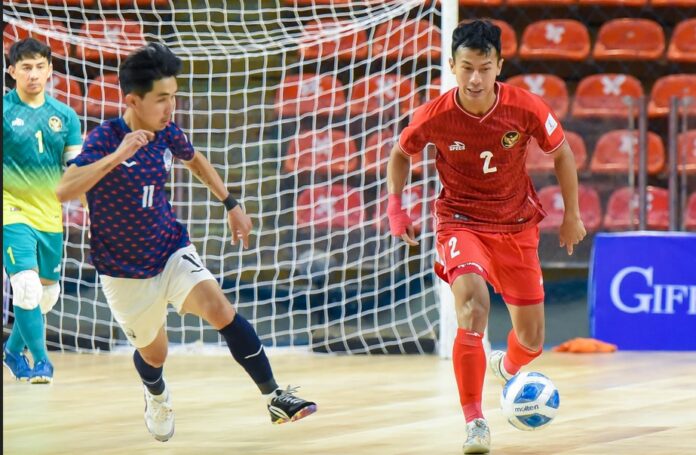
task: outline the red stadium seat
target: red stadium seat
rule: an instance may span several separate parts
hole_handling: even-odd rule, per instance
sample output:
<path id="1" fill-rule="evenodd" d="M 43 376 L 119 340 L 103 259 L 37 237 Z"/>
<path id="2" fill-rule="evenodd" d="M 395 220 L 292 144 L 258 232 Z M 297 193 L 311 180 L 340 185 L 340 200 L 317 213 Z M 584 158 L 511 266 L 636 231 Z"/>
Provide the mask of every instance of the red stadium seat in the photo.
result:
<path id="1" fill-rule="evenodd" d="M 507 0 L 507 5 L 512 6 L 566 6 L 575 4 L 577 0 Z"/>
<path id="2" fill-rule="evenodd" d="M 539 227 L 542 232 L 557 231 L 562 223 L 564 215 L 564 205 L 562 196 L 559 185 L 551 185 L 543 188 L 539 191 L 538 195 L 542 206 L 548 215 L 540 222 Z M 583 185 L 579 185 L 578 194 L 581 218 L 587 231 L 596 231 L 599 227 L 602 220 L 600 198 L 596 190 L 590 187 Z"/>
<path id="3" fill-rule="evenodd" d="M 462 6 L 501 6 L 504 0 L 459 0 L 459 5 Z"/>
<path id="4" fill-rule="evenodd" d="M 28 0 L 28 3 L 41 5 L 58 6 L 75 6 L 92 7 L 94 4 L 94 0 Z M 19 1 L 14 3 L 20 3 Z"/>
<path id="5" fill-rule="evenodd" d="M 143 7 L 153 6 L 167 6 L 170 4 L 170 0 L 100 0 L 100 5 L 104 8 L 114 8 L 118 7 L 122 8 L 127 7 L 131 7 L 135 5 L 142 8 Z"/>
<path id="6" fill-rule="evenodd" d="M 592 173 L 627 173 L 629 169 L 629 153 L 633 150 L 635 172 L 638 172 L 639 157 L 638 152 L 638 133 L 627 130 L 615 130 L 603 134 L 597 142 L 590 165 Z M 647 170 L 649 174 L 654 175 L 658 173 L 665 167 L 665 150 L 660 136 L 652 132 L 648 132 L 647 163 Z"/>
<path id="7" fill-rule="evenodd" d="M 553 19 L 551 20 L 543 20 L 532 23 L 526 27 L 523 33 L 519 54 L 522 59 L 566 60 L 579 61 L 585 60 L 590 52 L 590 38 L 587 28 L 579 21 L 567 19 Z"/>
<path id="8" fill-rule="evenodd" d="M 336 56 L 339 58 L 348 60 L 355 59 L 362 60 L 368 56 L 368 50 L 367 33 L 363 30 L 356 30 L 353 22 L 332 19 L 313 20 L 305 26 L 304 33 L 300 46 L 300 51 L 304 59 L 316 59 Z M 322 41 L 317 41 L 317 36 L 323 36 Z"/>
<path id="9" fill-rule="evenodd" d="M 686 211 L 684 215 L 684 222 L 686 229 L 692 231 L 696 231 L 696 192 L 691 194 L 688 200 Z"/>
<path id="10" fill-rule="evenodd" d="M 336 6 L 344 5 L 348 5 L 354 0 L 283 0 L 285 4 L 299 6 L 327 5 L 338 5 Z"/>
<path id="11" fill-rule="evenodd" d="M 334 184 L 332 185 L 319 185 L 302 191 L 298 196 L 296 210 L 296 222 L 299 228 L 315 228 L 319 229 L 336 228 L 346 228 L 358 226 L 364 221 L 364 212 L 361 194 L 358 190 L 347 185 Z"/>
<path id="12" fill-rule="evenodd" d="M 426 20 L 417 21 L 413 20 L 404 21 L 398 20 L 392 20 L 378 25 L 372 38 L 372 48 L 375 56 L 383 55 L 391 59 L 412 57 L 423 58 L 429 58 L 435 61 L 439 61 L 441 50 L 440 29 Z"/>
<path id="13" fill-rule="evenodd" d="M 554 160 L 551 155 L 545 154 L 538 145 L 537 141 L 532 138 L 528 148 L 526 162 L 526 169 L 530 172 L 554 172 Z M 578 170 L 584 169 L 586 164 L 587 158 L 586 147 L 584 141 L 581 136 L 576 133 L 569 131 L 565 131 L 566 138 L 575 158 L 576 166 Z"/>
<path id="14" fill-rule="evenodd" d="M 647 19 L 624 18 L 611 20 L 603 24 L 599 30 L 593 53 L 594 58 L 598 60 L 652 60 L 659 59 L 665 51 L 665 37 L 662 27 L 655 21 Z"/>
<path id="15" fill-rule="evenodd" d="M 114 19 L 87 21 L 79 31 L 83 38 L 80 44 L 76 46 L 76 57 L 94 62 L 100 62 L 124 58 L 135 49 L 146 45 L 141 24 L 133 21 Z"/>
<path id="16" fill-rule="evenodd" d="M 633 76 L 626 74 L 607 73 L 593 75 L 583 78 L 577 87 L 572 108 L 572 116 L 577 117 L 627 117 L 629 113 L 629 107 L 624 101 L 625 97 L 637 98 L 643 95 L 643 89 L 639 80 Z M 639 109 L 634 106 L 633 112 L 636 117 Z"/>
<path id="17" fill-rule="evenodd" d="M 352 89 L 349 105 L 350 114 L 354 116 L 362 115 L 369 116 L 381 114 L 393 118 L 401 114 L 406 114 L 412 111 L 417 105 L 417 101 L 411 80 L 392 74 L 378 74 L 366 77 L 356 82 Z"/>
<path id="18" fill-rule="evenodd" d="M 365 147 L 362 166 L 365 173 L 372 174 L 378 174 L 382 176 L 386 176 L 386 168 L 390 154 L 395 142 L 398 138 L 398 134 L 394 134 L 392 130 L 388 129 L 384 129 L 368 136 Z M 418 177 L 422 175 L 426 164 L 423 160 L 423 153 L 421 152 L 411 159 L 411 172 L 413 176 Z"/>
<path id="19" fill-rule="evenodd" d="M 617 7 L 621 6 L 630 7 L 640 7 L 648 5 L 648 0 L 578 0 L 579 5 L 584 6 L 589 6 L 593 5 L 602 6 L 610 6 Z"/>
<path id="20" fill-rule="evenodd" d="M 354 171 L 358 166 L 358 152 L 354 142 L 341 131 L 336 130 L 328 131 L 309 131 L 301 133 L 290 142 L 287 158 L 284 163 L 284 167 L 287 172 L 313 172 L 339 174 Z"/>
<path id="21" fill-rule="evenodd" d="M 616 190 L 612 193 L 609 199 L 604 220 L 604 227 L 609 230 L 629 230 L 639 226 L 638 189 L 632 191 L 630 187 L 624 187 Z M 666 189 L 651 186 L 647 186 L 647 218 L 646 225 L 648 229 L 655 230 L 667 230 L 669 227 L 669 197 Z"/>
<path id="22" fill-rule="evenodd" d="M 425 102 L 432 100 L 436 98 L 441 95 L 441 78 L 437 77 L 436 79 L 432 80 L 429 86 L 427 91 L 425 93 Z"/>
<path id="23" fill-rule="evenodd" d="M 678 62 L 685 62 L 696 63 L 696 18 L 681 21 L 676 25 L 671 38 L 667 53 L 668 60 Z M 696 0 L 694 0 L 694 4 L 696 5 Z"/>
<path id="24" fill-rule="evenodd" d="M 681 98 L 686 97 L 692 97 L 692 102 L 688 108 L 688 113 L 692 114 L 696 114 L 696 87 L 696 75 L 692 74 L 672 74 L 658 79 L 653 86 L 650 99 L 648 106 L 648 113 L 650 117 L 666 116 L 669 112 L 669 99 L 674 96 Z"/>
<path id="25" fill-rule="evenodd" d="M 696 0 L 651 0 L 651 6 L 656 7 L 696 7 Z"/>
<path id="26" fill-rule="evenodd" d="M 99 77 L 89 84 L 87 95 L 87 115 L 99 119 L 106 119 L 120 116 L 125 107 L 122 97 L 117 75 L 116 73 L 104 75 Z"/>
<path id="27" fill-rule="evenodd" d="M 431 205 L 435 198 L 435 192 L 431 188 L 427 192 L 427 199 L 426 196 L 426 188 L 422 183 L 407 185 L 402 193 L 402 207 L 408 212 L 416 234 L 420 233 L 430 219 Z M 387 214 L 388 198 L 388 193 L 384 190 L 381 194 L 381 202 L 378 208 L 378 212 L 375 216 L 382 231 L 389 231 L 389 226 Z M 425 216 L 423 216 L 423 208 L 427 203 Z"/>
<path id="28" fill-rule="evenodd" d="M 80 116 L 84 110 L 84 97 L 79 83 L 75 80 L 58 73 L 54 72 L 53 73 L 46 86 L 46 91 L 57 100 L 69 105 Z"/>
<path id="29" fill-rule="evenodd" d="M 678 170 L 681 171 L 686 168 L 687 173 L 696 173 L 696 129 L 692 129 L 680 134 L 678 140 Z"/>
<path id="30" fill-rule="evenodd" d="M 550 74 L 543 74 L 535 73 L 515 76 L 505 81 L 509 84 L 523 88 L 543 98 L 559 118 L 565 117 L 568 111 L 569 100 L 567 87 L 564 80 L 557 76 Z"/>
<path id="31" fill-rule="evenodd" d="M 3 31 L 3 43 L 4 53 L 7 54 L 10 48 L 15 42 L 25 38 L 32 37 L 47 44 L 51 49 L 52 57 L 57 57 L 65 59 L 70 53 L 70 44 L 54 37 L 47 36 L 45 32 L 49 30 L 55 33 L 69 35 L 70 31 L 63 22 L 53 19 L 36 19 L 31 22 L 22 22 L 18 24 L 7 24 Z"/>
<path id="32" fill-rule="evenodd" d="M 490 21 L 501 28 L 501 55 L 505 58 L 512 58 L 516 56 L 518 44 L 516 33 L 512 26 L 503 20 L 494 20 L 496 19 Z"/>
<path id="33" fill-rule="evenodd" d="M 275 102 L 275 109 L 280 115 L 289 116 L 298 116 L 302 114 L 337 115 L 345 115 L 346 101 L 342 83 L 334 77 L 327 75 L 303 74 L 305 75 L 287 75 L 284 79 L 280 88 L 276 93 Z"/>

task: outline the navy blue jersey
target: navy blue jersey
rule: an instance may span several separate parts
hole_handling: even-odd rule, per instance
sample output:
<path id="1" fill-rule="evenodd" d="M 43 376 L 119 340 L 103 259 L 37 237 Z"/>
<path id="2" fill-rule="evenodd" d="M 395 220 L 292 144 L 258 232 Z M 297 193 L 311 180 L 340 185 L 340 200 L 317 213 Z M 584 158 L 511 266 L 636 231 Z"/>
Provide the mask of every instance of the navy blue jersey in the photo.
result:
<path id="1" fill-rule="evenodd" d="M 171 121 L 164 130 L 157 132 L 153 141 L 141 148 L 130 158 L 120 164 L 103 177 L 87 194 L 91 236 L 91 261 L 99 273 L 112 277 L 141 279 L 153 277 L 162 272 L 170 256 L 177 250 L 190 244 L 187 230 L 177 220 L 174 212 L 167 199 L 165 185 L 168 181 L 173 157 L 188 161 L 194 157 L 194 149 L 180 128 Z M 126 134 L 132 132 L 122 117 L 106 121 L 92 131 L 87 138 L 79 155 L 68 163 L 83 166 L 90 164 L 116 151 Z"/>

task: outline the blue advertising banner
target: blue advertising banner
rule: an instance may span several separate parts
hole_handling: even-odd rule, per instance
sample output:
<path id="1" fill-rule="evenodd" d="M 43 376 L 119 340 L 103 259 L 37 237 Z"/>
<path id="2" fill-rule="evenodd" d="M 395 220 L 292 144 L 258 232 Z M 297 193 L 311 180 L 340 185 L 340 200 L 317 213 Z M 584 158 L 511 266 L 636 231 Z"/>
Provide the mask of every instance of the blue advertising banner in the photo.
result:
<path id="1" fill-rule="evenodd" d="M 588 299 L 589 303 L 591 336 L 600 340 L 616 344 L 619 349 L 634 350 L 671 350 L 675 351 L 696 350 L 696 234 L 691 233 L 638 231 L 623 233 L 600 233 L 595 237 L 590 268 Z"/>

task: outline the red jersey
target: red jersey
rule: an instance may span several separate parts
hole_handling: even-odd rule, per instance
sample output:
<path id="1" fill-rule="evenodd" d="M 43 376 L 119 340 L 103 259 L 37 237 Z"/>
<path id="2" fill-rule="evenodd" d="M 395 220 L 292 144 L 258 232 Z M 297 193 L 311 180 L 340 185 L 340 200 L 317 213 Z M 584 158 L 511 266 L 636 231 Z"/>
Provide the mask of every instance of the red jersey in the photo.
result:
<path id="1" fill-rule="evenodd" d="M 560 123 L 542 99 L 526 90 L 503 83 L 496 83 L 496 101 L 492 108 L 482 116 L 471 115 L 461 107 L 457 98 L 457 87 L 451 90 L 417 109 L 410 124 L 400 134 L 399 145 L 408 156 L 418 153 L 430 142 L 437 148 L 436 165 L 443 187 L 433 209 L 438 228 L 461 226 L 485 232 L 519 232 L 538 223 L 545 215 L 525 167 L 528 143 L 533 136 L 545 153 L 552 153 L 564 142 L 565 136 Z"/>

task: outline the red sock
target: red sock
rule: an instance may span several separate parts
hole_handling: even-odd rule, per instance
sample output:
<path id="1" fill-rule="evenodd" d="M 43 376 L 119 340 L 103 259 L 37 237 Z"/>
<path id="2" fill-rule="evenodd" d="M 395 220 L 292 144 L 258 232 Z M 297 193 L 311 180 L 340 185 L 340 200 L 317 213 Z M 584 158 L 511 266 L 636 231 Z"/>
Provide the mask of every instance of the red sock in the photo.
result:
<path id="1" fill-rule="evenodd" d="M 503 360 L 503 365 L 507 373 L 514 375 L 521 369 L 521 367 L 528 364 L 542 353 L 543 348 L 541 348 L 537 351 L 533 351 L 521 345 L 513 329 L 509 331 L 507 342 L 508 348 Z"/>
<path id="2" fill-rule="evenodd" d="M 476 418 L 483 418 L 481 407 L 483 385 L 486 366 L 486 360 L 482 342 L 482 334 L 459 328 L 455 340 L 453 350 L 453 366 L 458 387 L 461 404 L 467 423 Z"/>

